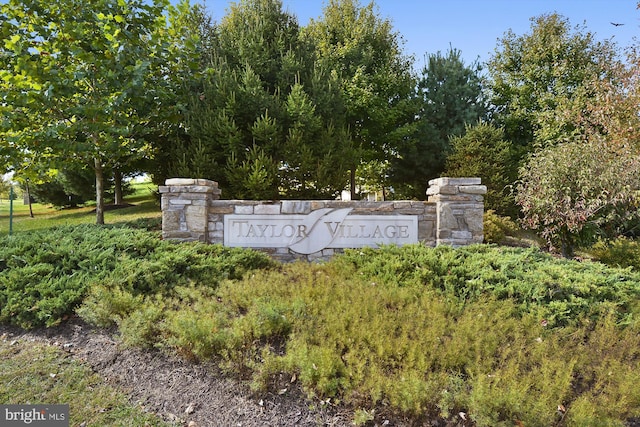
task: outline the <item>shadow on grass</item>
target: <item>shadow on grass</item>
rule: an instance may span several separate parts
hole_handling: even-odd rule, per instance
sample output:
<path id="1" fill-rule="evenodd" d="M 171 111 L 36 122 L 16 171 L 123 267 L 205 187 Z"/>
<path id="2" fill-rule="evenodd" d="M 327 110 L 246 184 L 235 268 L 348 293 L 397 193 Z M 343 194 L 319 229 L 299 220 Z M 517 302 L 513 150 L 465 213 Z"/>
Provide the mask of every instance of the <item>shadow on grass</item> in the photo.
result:
<path id="1" fill-rule="evenodd" d="M 95 206 L 91 206 L 58 210 L 51 208 L 40 206 L 34 212 L 34 218 L 30 218 L 28 209 L 14 213 L 13 224 L 13 232 L 19 232 L 34 231 L 59 226 L 86 224 L 95 223 Z M 121 224 L 131 222 L 140 221 L 145 218 L 159 218 L 161 214 L 159 205 L 155 200 L 151 200 L 147 197 L 146 201 L 117 209 L 105 211 L 105 224 Z M 8 213 L 2 212 L 0 216 L 0 235 L 7 235 L 9 228 L 9 220 Z M 141 229 L 150 227 L 142 224 Z"/>

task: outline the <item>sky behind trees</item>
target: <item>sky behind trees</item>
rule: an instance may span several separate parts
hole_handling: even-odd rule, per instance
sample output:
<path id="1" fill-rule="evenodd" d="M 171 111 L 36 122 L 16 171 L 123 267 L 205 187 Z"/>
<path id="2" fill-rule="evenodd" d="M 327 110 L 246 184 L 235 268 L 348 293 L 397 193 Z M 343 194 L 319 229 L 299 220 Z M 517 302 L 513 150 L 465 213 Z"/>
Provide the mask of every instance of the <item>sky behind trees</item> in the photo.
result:
<path id="1" fill-rule="evenodd" d="M 478 58 L 483 62 L 489 59 L 497 45 L 497 41 L 509 28 L 519 35 L 529 32 L 531 23 L 529 18 L 546 13 L 556 12 L 568 18 L 573 26 L 585 23 L 588 30 L 595 33 L 599 41 L 613 37 L 621 47 L 629 46 L 635 36 L 640 35 L 640 11 L 636 9 L 637 0 L 426 0 L 376 0 L 381 16 L 391 19 L 394 27 L 405 39 L 405 52 L 415 56 L 417 68 L 423 66 L 425 53 L 447 52 L 451 46 L 460 50 L 464 59 L 469 62 Z M 283 0 L 283 9 L 297 16 L 301 25 L 306 25 L 311 18 L 315 19 L 321 16 L 326 0 Z M 216 21 L 220 20 L 233 0 L 191 0 L 205 5 Z M 368 4 L 368 0 L 359 0 L 362 5 Z"/>

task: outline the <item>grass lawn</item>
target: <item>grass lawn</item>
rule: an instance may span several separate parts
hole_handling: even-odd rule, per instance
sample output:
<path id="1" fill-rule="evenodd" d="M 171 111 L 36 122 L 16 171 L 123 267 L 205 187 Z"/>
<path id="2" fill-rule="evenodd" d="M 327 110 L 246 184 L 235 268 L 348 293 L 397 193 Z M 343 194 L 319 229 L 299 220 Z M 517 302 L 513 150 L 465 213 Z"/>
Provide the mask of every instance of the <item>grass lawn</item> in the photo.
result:
<path id="1" fill-rule="evenodd" d="M 13 233 L 46 229 L 54 226 L 88 224 L 95 223 L 95 204 L 89 204 L 83 207 L 64 209 L 59 209 L 52 206 L 38 203 L 32 205 L 34 217 L 30 218 L 29 205 L 24 205 L 21 198 L 13 202 L 13 222 L 12 229 Z M 133 221 L 140 218 L 155 218 L 161 216 L 160 206 L 155 197 L 157 186 L 150 182 L 132 183 L 134 193 L 124 198 L 126 202 L 136 206 L 108 211 L 105 212 L 105 224 Z M 10 204 L 8 200 L 4 199 L 0 202 L 0 236 L 8 234 L 9 230 Z"/>
<path id="2" fill-rule="evenodd" d="M 92 372 L 90 368 L 72 359 L 68 354 L 56 347 L 36 342 L 12 340 L 0 336 L 0 383 L 8 386 L 0 388 L 0 404 L 24 404 L 28 402 L 35 404 L 54 402 L 68 402 L 70 410 L 70 425 L 113 426 L 149 426 L 168 427 L 172 425 L 164 422 L 154 415 L 146 413 L 141 407 L 131 403 L 126 395 L 105 382 L 99 375 Z"/>

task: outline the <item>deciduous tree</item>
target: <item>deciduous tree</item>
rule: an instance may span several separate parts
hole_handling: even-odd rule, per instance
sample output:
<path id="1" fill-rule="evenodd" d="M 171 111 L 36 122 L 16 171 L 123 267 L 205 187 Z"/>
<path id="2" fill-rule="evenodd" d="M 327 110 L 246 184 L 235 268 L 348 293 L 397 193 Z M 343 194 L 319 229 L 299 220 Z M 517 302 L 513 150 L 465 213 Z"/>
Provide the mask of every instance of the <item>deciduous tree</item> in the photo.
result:
<path id="1" fill-rule="evenodd" d="M 624 228 L 625 223 L 638 215 L 638 192 L 640 188 L 640 157 L 637 152 L 626 145 L 617 145 L 595 135 L 587 142 L 579 140 L 548 147 L 534 154 L 520 171 L 521 182 L 518 187 L 517 200 L 523 214 L 523 224 L 528 228 L 538 231 L 547 241 L 550 247 L 561 251 L 563 255 L 569 257 L 577 246 L 593 243 L 598 236 L 614 237 Z"/>
<path id="2" fill-rule="evenodd" d="M 507 138 L 516 143 L 528 147 L 529 151 L 572 139 L 581 132 L 578 122 L 579 117 L 589 99 L 595 95 L 592 85 L 593 81 L 611 79 L 610 65 L 618 61 L 615 45 L 610 41 L 597 41 L 595 35 L 582 26 L 571 27 L 567 19 L 555 13 L 532 18 L 531 31 L 523 35 L 517 35 L 510 29 L 501 40 L 494 55 L 488 63 L 493 104 L 496 108 L 495 115 L 500 124 L 504 126 Z"/>
<path id="3" fill-rule="evenodd" d="M 517 201 L 522 211 L 524 225 L 538 231 L 554 247 L 567 256 L 571 255 L 575 247 L 592 242 L 596 236 L 616 237 L 638 221 L 638 196 L 640 189 L 640 119 L 638 115 L 640 100 L 638 87 L 639 63 L 633 51 L 626 64 L 617 60 L 615 46 L 609 43 L 594 43 L 592 37 L 584 37 L 581 43 L 567 44 L 575 47 L 572 58 L 582 58 L 583 67 L 576 71 L 568 70 L 565 62 L 557 65 L 558 71 L 551 69 L 551 63 L 537 72 L 541 75 L 546 68 L 558 81 L 574 75 L 575 81 L 565 80 L 565 91 L 558 91 L 559 85 L 548 85 L 547 110 L 541 109 L 531 114 L 536 120 L 534 145 L 538 150 L 527 161 L 520 172 Z M 551 37 L 545 41 L 552 46 L 551 52 L 556 50 Z M 531 97 L 544 95 L 533 91 Z M 580 68 L 578 60 L 573 68 Z"/>
<path id="4" fill-rule="evenodd" d="M 0 23 L 2 67 L 0 71 L 0 88 L 4 118 L 2 126 L 5 148 L 13 150 L 17 157 L 27 153 L 47 157 L 53 163 L 75 161 L 93 165 L 96 181 L 96 223 L 104 223 L 104 171 L 107 166 L 115 166 L 144 155 L 148 147 L 144 137 L 163 97 L 161 79 L 155 79 L 152 86 L 150 76 L 162 74 L 161 68 L 168 60 L 164 53 L 163 38 L 166 20 L 163 14 L 168 4 L 167 0 L 156 0 L 152 3 L 139 0 L 61 0 L 53 2 L 40 0 L 11 0 L 1 7 Z"/>

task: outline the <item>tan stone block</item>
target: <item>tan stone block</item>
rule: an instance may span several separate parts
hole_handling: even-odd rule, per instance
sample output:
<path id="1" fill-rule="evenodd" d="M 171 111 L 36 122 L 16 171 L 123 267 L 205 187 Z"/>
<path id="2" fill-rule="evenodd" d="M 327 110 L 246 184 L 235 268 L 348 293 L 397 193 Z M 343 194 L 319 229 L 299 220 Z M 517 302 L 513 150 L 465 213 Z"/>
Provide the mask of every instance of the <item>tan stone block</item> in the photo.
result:
<path id="1" fill-rule="evenodd" d="M 180 230 L 180 224 L 184 217 L 182 211 L 168 211 L 164 210 L 162 214 L 162 227 L 163 231 L 176 231 Z"/>
<path id="2" fill-rule="evenodd" d="M 206 186 L 211 188 L 215 188 L 217 189 L 219 185 L 218 182 L 212 180 L 202 179 L 196 179 L 194 183 L 194 185 L 201 186 Z"/>
<path id="3" fill-rule="evenodd" d="M 226 204 L 221 204 L 223 205 L 210 205 L 208 208 L 208 212 L 211 214 L 233 214 L 234 212 L 234 206 Z"/>
<path id="4" fill-rule="evenodd" d="M 435 203 L 425 203 L 425 214 L 429 214 L 431 213 L 435 214 L 436 212 L 437 204 Z"/>
<path id="5" fill-rule="evenodd" d="M 427 242 L 435 240 L 435 221 L 423 221 L 418 222 L 418 240 L 422 242 Z"/>
<path id="6" fill-rule="evenodd" d="M 412 208 L 416 206 L 412 201 L 394 201 L 393 203 L 394 209 L 405 209 Z"/>
<path id="7" fill-rule="evenodd" d="M 170 179 L 166 179 L 165 184 L 167 186 L 179 186 L 194 185 L 196 181 L 195 179 L 189 178 L 168 178 Z"/>
<path id="8" fill-rule="evenodd" d="M 333 200 L 321 200 L 317 201 L 311 201 L 311 211 L 324 208 L 330 208 L 339 209 L 353 207 L 357 204 L 351 201 Z"/>
<path id="9" fill-rule="evenodd" d="M 185 221 L 187 225 L 188 230 L 196 232 L 200 232 L 206 230 L 207 224 L 207 211 L 205 207 L 197 206 L 192 206 L 185 209 Z"/>
<path id="10" fill-rule="evenodd" d="M 424 209 L 420 208 L 411 208 L 409 209 L 397 209 L 393 211 L 394 214 L 403 215 L 423 215 L 424 213 Z"/>
<path id="11" fill-rule="evenodd" d="M 254 213 L 257 214 L 275 215 L 280 214 L 280 211 L 281 207 L 280 203 L 276 203 L 274 204 L 260 204 L 255 206 L 254 209 Z"/>
<path id="12" fill-rule="evenodd" d="M 438 228 L 441 230 L 446 229 L 450 230 L 459 228 L 458 221 L 453 212 L 451 206 L 445 203 L 439 205 L 437 214 L 438 222 Z"/>
<path id="13" fill-rule="evenodd" d="M 479 203 L 483 201 L 483 195 L 457 193 L 457 194 L 453 195 L 445 194 L 441 194 L 430 197 L 429 201 L 436 202 L 458 202 L 462 203 L 475 202 Z"/>
<path id="14" fill-rule="evenodd" d="M 382 212 L 387 213 L 394 212 L 394 206 L 393 202 L 368 202 L 357 202 L 353 205 L 353 209 L 352 214 L 371 215 L 377 214 Z"/>
<path id="15" fill-rule="evenodd" d="M 192 185 L 194 186 L 189 186 L 187 191 L 190 193 L 210 193 L 214 191 L 215 189 L 214 187 L 203 185 Z"/>
<path id="16" fill-rule="evenodd" d="M 487 187 L 484 185 L 468 185 L 466 186 L 460 186 L 459 189 L 460 193 L 469 194 L 483 195 L 487 193 Z"/>
<path id="17" fill-rule="evenodd" d="M 288 200 L 286 201 L 282 201 L 282 207 L 281 212 L 284 214 L 307 214 L 311 212 L 311 202 L 307 201 L 292 201 Z"/>
<path id="18" fill-rule="evenodd" d="M 483 232 L 483 209 L 472 209 L 464 211 L 464 219 L 466 223 L 469 230 L 473 232 Z"/>

